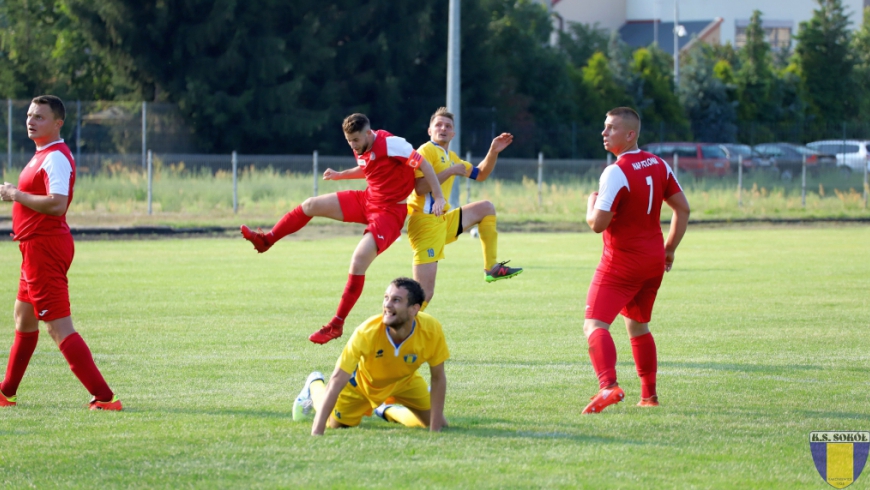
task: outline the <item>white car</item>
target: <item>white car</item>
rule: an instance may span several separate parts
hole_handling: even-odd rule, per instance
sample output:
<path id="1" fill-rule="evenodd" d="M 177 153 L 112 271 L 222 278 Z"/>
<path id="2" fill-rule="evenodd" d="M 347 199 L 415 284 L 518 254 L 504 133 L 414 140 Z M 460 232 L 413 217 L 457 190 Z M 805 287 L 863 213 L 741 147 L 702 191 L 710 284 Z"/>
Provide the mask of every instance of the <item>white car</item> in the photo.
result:
<path id="1" fill-rule="evenodd" d="M 866 140 L 826 140 L 809 143 L 805 145 L 820 152 L 836 156 L 837 164 L 838 168 L 847 168 L 853 171 L 863 172 L 866 165 L 870 170 L 870 141 Z"/>

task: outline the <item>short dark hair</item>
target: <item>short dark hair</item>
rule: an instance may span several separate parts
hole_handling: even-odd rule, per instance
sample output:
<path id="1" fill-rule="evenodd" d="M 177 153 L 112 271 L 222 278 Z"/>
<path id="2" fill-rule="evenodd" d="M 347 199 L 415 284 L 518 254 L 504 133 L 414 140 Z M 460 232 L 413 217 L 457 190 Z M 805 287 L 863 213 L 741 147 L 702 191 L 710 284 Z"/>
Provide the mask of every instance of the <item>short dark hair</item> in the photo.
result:
<path id="1" fill-rule="evenodd" d="M 59 97 L 52 95 L 41 95 L 33 98 L 31 102 L 35 104 L 46 105 L 48 104 L 56 120 L 60 120 L 65 121 L 65 116 L 66 114 L 65 107 L 62 101 Z"/>
<path id="2" fill-rule="evenodd" d="M 430 118 L 430 125 L 434 119 L 439 116 L 446 117 L 450 119 L 455 122 L 454 115 L 448 111 L 446 107 L 439 107 L 432 115 Z"/>
<path id="3" fill-rule="evenodd" d="M 620 117 L 624 119 L 629 119 L 634 121 L 637 125 L 639 131 L 640 125 L 640 117 L 638 113 L 633 109 L 628 107 L 618 107 L 611 110 L 606 113 L 607 116 L 611 116 Z"/>
<path id="4" fill-rule="evenodd" d="M 359 113 L 355 113 L 348 116 L 344 119 L 342 127 L 345 134 L 350 134 L 359 132 L 370 128 L 370 122 L 366 115 Z"/>
<path id="5" fill-rule="evenodd" d="M 413 279 L 405 277 L 399 277 L 391 282 L 392 285 L 398 288 L 404 288 L 408 293 L 408 306 L 417 305 L 422 305 L 425 298 L 425 293 L 420 283 Z"/>

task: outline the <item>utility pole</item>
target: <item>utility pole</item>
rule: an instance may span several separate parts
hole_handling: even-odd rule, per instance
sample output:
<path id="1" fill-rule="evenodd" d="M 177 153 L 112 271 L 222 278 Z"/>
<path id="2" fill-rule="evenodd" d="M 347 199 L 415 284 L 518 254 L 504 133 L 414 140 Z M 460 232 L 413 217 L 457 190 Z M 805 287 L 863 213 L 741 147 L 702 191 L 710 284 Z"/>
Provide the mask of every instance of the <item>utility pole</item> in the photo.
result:
<path id="1" fill-rule="evenodd" d="M 461 35 L 460 0 L 449 0 L 448 58 L 447 67 L 447 97 L 446 107 L 454 116 L 454 123 L 455 135 L 451 142 L 451 146 L 458 156 L 461 152 L 461 87 L 460 66 L 461 58 L 460 43 Z M 449 205 L 454 209 L 459 207 L 459 179 L 454 179 Z"/>

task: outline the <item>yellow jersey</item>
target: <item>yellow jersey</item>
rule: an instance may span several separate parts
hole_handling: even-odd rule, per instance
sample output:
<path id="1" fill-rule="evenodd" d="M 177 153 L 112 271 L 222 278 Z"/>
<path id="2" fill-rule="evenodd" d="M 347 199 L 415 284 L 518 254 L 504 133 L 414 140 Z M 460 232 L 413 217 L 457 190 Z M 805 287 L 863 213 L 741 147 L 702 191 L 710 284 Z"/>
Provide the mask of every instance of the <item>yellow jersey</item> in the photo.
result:
<path id="1" fill-rule="evenodd" d="M 356 328 L 344 348 L 335 366 L 349 373 L 355 373 L 351 380 L 361 392 L 371 399 L 379 400 L 384 399 L 397 389 L 411 381 L 420 366 L 424 363 L 434 366 L 440 365 L 450 357 L 441 324 L 429 314 L 421 312 L 417 314 L 411 334 L 399 345 L 394 344 L 380 315 L 373 316 Z"/>
<path id="2" fill-rule="evenodd" d="M 436 143 L 430 141 L 418 147 L 417 152 L 421 154 L 432 166 L 436 175 L 446 169 L 456 164 L 463 164 L 466 168 L 466 175 L 470 170 L 476 168 L 470 163 L 462 160 L 452 151 L 448 151 Z M 431 214 L 434 201 L 431 192 L 424 195 L 418 195 L 416 190 L 412 192 L 408 202 L 408 211 L 409 215 L 422 213 Z M 449 201 L 453 183 L 455 176 L 451 176 L 441 184 L 441 188 L 445 201 Z M 423 177 L 423 173 L 418 169 L 415 170 L 415 178 L 419 178 Z M 449 204 L 444 207 L 444 212 L 449 211 Z"/>

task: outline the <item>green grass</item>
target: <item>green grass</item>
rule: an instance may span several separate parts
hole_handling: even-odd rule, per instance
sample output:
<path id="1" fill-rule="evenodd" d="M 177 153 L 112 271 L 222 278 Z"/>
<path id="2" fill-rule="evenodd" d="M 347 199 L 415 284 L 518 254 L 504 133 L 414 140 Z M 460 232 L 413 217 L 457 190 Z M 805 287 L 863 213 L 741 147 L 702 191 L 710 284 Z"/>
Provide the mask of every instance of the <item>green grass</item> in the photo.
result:
<path id="1" fill-rule="evenodd" d="M 148 214 L 146 177 L 139 171 L 109 166 L 107 171 L 97 174 L 83 174 L 78 177 L 75 197 L 67 216 L 71 225 L 167 225 L 179 227 L 204 225 L 234 227 L 241 223 L 270 226 L 281 216 L 313 194 L 313 176 L 247 168 L 241 171 L 238 183 L 239 214 L 233 214 L 233 187 L 231 174 L 225 171 L 196 173 L 172 167 L 163 169 L 154 176 L 152 214 Z M 791 218 L 810 219 L 870 217 L 870 210 L 864 207 L 862 175 L 844 176 L 835 171 L 809 177 L 804 206 L 800 181 L 784 182 L 764 172 L 748 173 L 744 180 L 742 199 L 738 198 L 736 176 L 720 179 L 695 179 L 688 175 L 681 175 L 681 181 L 693 210 L 692 220 L 717 220 Z M 472 182 L 470 196 L 464 182 L 461 186 L 460 201 L 491 200 L 495 205 L 503 226 L 519 229 L 538 222 L 574 232 L 584 227 L 586 197 L 598 187 L 597 177 L 588 172 L 575 178 L 546 179 L 539 195 L 536 180 L 506 181 L 494 179 L 482 183 Z M 329 182 L 318 180 L 318 194 L 324 194 L 341 190 L 365 188 L 362 180 Z M 10 215 L 10 207 L 0 205 L 0 215 Z M 662 218 L 669 219 L 671 211 L 665 207 Z M 8 175 L 4 179 L 14 182 L 18 179 Z"/>
<path id="2" fill-rule="evenodd" d="M 88 397 L 45 332 L 19 390 L 19 406 L 0 411 L 0 482 L 11 488 L 306 488 L 342 487 L 439 488 L 827 488 L 813 465 L 807 437 L 812 430 L 870 430 L 870 340 L 870 264 L 867 252 L 870 227 L 843 227 L 690 229 L 678 253 L 675 269 L 665 277 L 652 322 L 660 357 L 658 410 L 634 407 L 640 392 L 626 335 L 618 320 L 613 329 L 619 357 L 618 374 L 628 400 L 593 417 L 578 414 L 597 387 L 581 329 L 585 292 L 602 248 L 599 235 L 501 233 L 500 255 L 527 269 L 519 278 L 492 284 L 484 283 L 479 245 L 466 235 L 449 247 L 440 268 L 437 293 L 428 311 L 443 323 L 452 357 L 447 363 L 449 431 L 437 435 L 366 418 L 358 429 L 328 431 L 324 438 L 309 437 L 310 424 L 291 422 L 289 408 L 310 370 L 331 371 L 344 342 L 315 346 L 305 338 L 333 314 L 357 237 L 286 239 L 262 256 L 240 239 L 128 241 L 79 241 L 70 278 L 74 320 L 110 384 L 127 407 L 122 413 L 93 413 L 84 409 Z M 353 325 L 378 312 L 388 280 L 410 273 L 411 251 L 403 238 L 373 264 L 364 293 L 348 321 Z M 12 336 L 11 308 L 17 285 L 19 258 L 15 243 L 0 241 L 0 304 L 8 308 L 0 343 L 0 365 L 5 365 Z M 851 488 L 870 488 L 869 469 Z"/>

